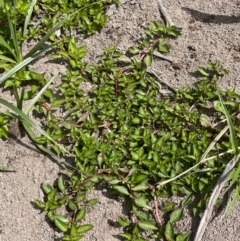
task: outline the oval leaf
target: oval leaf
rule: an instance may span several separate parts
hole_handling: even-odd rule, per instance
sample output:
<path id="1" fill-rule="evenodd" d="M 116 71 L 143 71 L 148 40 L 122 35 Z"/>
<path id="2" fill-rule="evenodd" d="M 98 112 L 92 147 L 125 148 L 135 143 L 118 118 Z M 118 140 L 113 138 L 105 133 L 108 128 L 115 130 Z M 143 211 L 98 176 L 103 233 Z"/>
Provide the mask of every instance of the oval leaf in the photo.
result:
<path id="1" fill-rule="evenodd" d="M 54 189 L 48 193 L 47 198 L 49 201 L 53 202 L 55 199 L 57 191 L 58 190 Z"/>
<path id="2" fill-rule="evenodd" d="M 146 202 L 148 201 L 143 197 L 139 197 L 141 198 L 138 198 L 134 200 L 135 204 L 139 207 L 145 208 L 149 210 L 151 210 L 153 209 L 149 206 L 148 206 Z"/>
<path id="3" fill-rule="evenodd" d="M 152 62 L 152 56 L 148 55 L 144 58 L 144 64 L 145 62 L 146 66 L 150 66 Z"/>
<path id="4" fill-rule="evenodd" d="M 183 213 L 183 209 L 179 208 L 175 210 L 171 213 L 170 218 L 170 222 L 174 223 L 181 219 Z"/>
<path id="5" fill-rule="evenodd" d="M 169 221 L 166 226 L 165 229 L 165 233 L 164 231 L 166 239 L 169 241 L 175 241 L 174 238 L 174 230 L 172 225 L 170 221 Z"/>
<path id="6" fill-rule="evenodd" d="M 188 233 L 181 234 L 176 237 L 176 241 L 187 241 L 191 233 L 192 232 L 186 232 Z"/>
<path id="7" fill-rule="evenodd" d="M 56 226 L 57 227 L 63 232 L 66 232 L 68 229 L 68 224 L 63 222 L 57 218 L 55 218 L 54 221 L 54 223 Z"/>
<path id="8" fill-rule="evenodd" d="M 41 186 L 45 194 L 46 194 L 50 193 L 53 189 L 51 185 L 44 183 L 43 182 Z"/>
<path id="9" fill-rule="evenodd" d="M 118 221 L 119 223 L 122 227 L 126 227 L 130 225 L 128 224 L 130 224 L 128 220 L 121 217 L 118 217 Z"/>
<path id="10" fill-rule="evenodd" d="M 138 223 L 139 227 L 146 231 L 154 230 L 158 230 L 157 226 L 156 228 L 156 223 L 153 221 L 142 221 Z"/>
<path id="11" fill-rule="evenodd" d="M 78 207 L 76 203 L 71 200 L 70 200 L 68 204 L 68 206 L 71 210 L 75 211 Z"/>
<path id="12" fill-rule="evenodd" d="M 90 224 L 84 224 L 86 225 L 82 225 L 77 228 L 77 232 L 80 233 L 84 233 L 92 229 L 94 226 Z"/>
<path id="13" fill-rule="evenodd" d="M 92 199 L 88 201 L 85 205 L 86 206 L 93 206 L 97 204 L 98 200 L 99 199 Z"/>
<path id="14" fill-rule="evenodd" d="M 86 207 L 84 207 L 80 210 L 79 210 L 76 216 L 76 220 L 75 218 L 76 221 L 80 221 L 85 217 L 86 213 Z"/>
<path id="15" fill-rule="evenodd" d="M 58 179 L 58 188 L 61 190 L 59 191 L 64 191 L 66 189 L 63 177 L 61 175 Z"/>
<path id="16" fill-rule="evenodd" d="M 130 195 L 130 194 L 127 189 L 126 187 L 122 186 L 114 186 L 114 190 L 115 189 L 121 193 L 126 195 Z"/>

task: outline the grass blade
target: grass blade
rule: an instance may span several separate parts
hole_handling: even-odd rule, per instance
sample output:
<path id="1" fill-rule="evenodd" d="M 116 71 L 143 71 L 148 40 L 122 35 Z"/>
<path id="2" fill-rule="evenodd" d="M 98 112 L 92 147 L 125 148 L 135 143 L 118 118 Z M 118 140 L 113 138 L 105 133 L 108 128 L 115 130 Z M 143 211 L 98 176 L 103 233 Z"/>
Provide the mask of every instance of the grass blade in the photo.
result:
<path id="1" fill-rule="evenodd" d="M 173 181 L 182 176 L 185 175 L 196 168 L 196 167 L 205 162 L 211 159 L 212 158 L 206 158 L 208 154 L 213 148 L 217 142 L 225 133 L 228 129 L 228 126 L 226 126 L 215 138 L 208 147 L 204 153 L 201 157 L 200 161 L 192 167 L 188 169 L 176 176 L 167 180 L 163 181 L 158 183 L 157 187 L 159 188 L 161 186 Z M 218 156 L 214 156 L 215 159 Z"/>
<path id="2" fill-rule="evenodd" d="M 97 4 L 102 1 L 97 1 L 93 3 L 81 8 L 78 10 L 77 10 L 71 14 L 66 16 L 60 21 L 51 28 L 43 37 L 30 51 L 29 53 L 24 56 L 24 58 L 26 58 L 30 57 L 36 53 L 38 51 L 39 51 L 45 42 L 49 39 L 52 34 L 54 34 L 56 30 L 60 28 L 63 23 L 69 18 L 73 16 L 78 12 L 90 6 Z"/>
<path id="3" fill-rule="evenodd" d="M 221 95 L 219 91 L 218 93 L 219 99 L 225 115 L 226 117 L 229 128 L 230 134 L 230 142 L 235 155 L 238 155 L 239 152 L 238 147 L 236 136 L 232 121 L 227 109 L 224 103 Z"/>
<path id="4" fill-rule="evenodd" d="M 13 111 L 16 115 L 13 115 L 26 125 L 29 131 L 30 131 L 29 127 L 33 127 L 37 130 L 44 136 L 49 140 L 54 143 L 54 144 L 59 146 L 60 149 L 64 151 L 64 152 L 69 154 L 69 152 L 64 148 L 52 139 L 43 129 L 30 119 L 27 115 L 12 104 L 5 100 L 0 98 L 0 103 L 2 104 Z"/>
<path id="5" fill-rule="evenodd" d="M 239 153 L 237 156 L 236 156 L 228 163 L 223 172 L 214 188 L 207 206 L 201 219 L 197 232 L 195 236 L 194 241 L 201 241 L 203 235 L 211 217 L 214 205 L 215 205 L 216 201 L 220 194 L 222 189 L 225 185 L 228 179 L 229 175 L 229 174 L 234 167 L 238 161 L 240 157 Z"/>
<path id="6" fill-rule="evenodd" d="M 30 19 L 32 15 L 34 7 L 37 1 L 38 0 L 32 0 L 31 4 L 26 17 L 25 19 L 23 31 L 23 38 L 27 33 L 27 28 L 29 24 Z"/>
<path id="7" fill-rule="evenodd" d="M 24 111 L 27 116 L 28 114 L 33 107 L 34 105 L 39 99 L 45 91 L 54 80 L 58 74 L 57 74 L 51 78 L 48 82 L 41 90 L 32 100 L 31 102 L 28 106 L 25 111 Z"/>
<path id="8" fill-rule="evenodd" d="M 0 165 L 0 171 L 5 171 L 9 172 L 10 171 L 14 171 L 9 168 L 10 167 Z"/>
<path id="9" fill-rule="evenodd" d="M 5 62 L 9 62 L 15 64 L 16 64 L 16 61 L 12 60 L 12 59 L 7 57 L 3 55 L 0 55 L 0 60 L 3 60 Z"/>
<path id="10" fill-rule="evenodd" d="M 16 56 L 15 53 L 10 46 L 5 40 L 1 34 L 0 37 L 0 44 L 6 48 L 13 56 L 16 60 Z"/>
<path id="11" fill-rule="evenodd" d="M 13 68 L 8 72 L 5 74 L 0 78 L 0 84 L 2 83 L 19 70 L 30 63 L 31 62 L 37 58 L 45 52 L 50 49 L 56 44 L 59 42 L 55 42 L 55 43 L 50 45 L 44 49 L 40 51 L 39 51 L 34 55 L 31 57 L 29 57 L 25 59 L 20 63 Z"/>
<path id="12" fill-rule="evenodd" d="M 18 41 L 17 37 L 16 24 L 17 21 L 16 16 L 16 1 L 14 0 L 14 7 L 13 5 L 14 11 L 14 22 L 13 24 L 10 18 L 9 14 L 7 14 L 8 24 L 8 25 L 10 29 L 11 35 L 13 42 L 16 56 L 16 60 L 17 62 L 21 62 L 22 60 L 22 58 L 20 50 Z"/>

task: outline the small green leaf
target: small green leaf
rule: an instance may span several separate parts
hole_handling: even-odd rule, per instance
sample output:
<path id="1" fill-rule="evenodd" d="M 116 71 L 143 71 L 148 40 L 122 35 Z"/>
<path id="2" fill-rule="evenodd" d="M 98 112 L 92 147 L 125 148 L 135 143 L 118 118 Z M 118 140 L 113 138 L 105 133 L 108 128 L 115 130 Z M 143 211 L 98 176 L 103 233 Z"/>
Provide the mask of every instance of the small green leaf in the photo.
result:
<path id="1" fill-rule="evenodd" d="M 140 52 L 139 48 L 135 47 L 134 45 L 132 48 L 131 46 L 128 50 L 129 53 L 134 54 L 138 54 Z"/>
<path id="2" fill-rule="evenodd" d="M 36 205 L 38 207 L 42 209 L 46 208 L 45 207 L 45 203 L 40 201 L 36 199 L 35 198 L 34 202 Z"/>
<path id="3" fill-rule="evenodd" d="M 44 96 L 49 97 L 47 98 L 53 99 L 54 98 L 54 94 L 52 90 L 50 89 L 48 89 L 44 92 Z"/>
<path id="4" fill-rule="evenodd" d="M 221 101 L 214 101 L 214 108 L 216 111 L 224 113 L 224 110 L 220 102 Z"/>
<path id="5" fill-rule="evenodd" d="M 122 186 L 114 186 L 114 190 L 115 189 L 121 193 L 126 195 L 130 195 L 130 194 L 127 189 L 126 187 Z"/>
<path id="6" fill-rule="evenodd" d="M 78 209 L 78 207 L 76 203 L 74 201 L 70 200 L 68 203 L 68 207 L 72 210 L 74 211 Z"/>
<path id="7" fill-rule="evenodd" d="M 58 188 L 61 189 L 59 190 L 63 192 L 66 188 L 65 185 L 63 177 L 64 176 L 60 176 L 58 179 Z"/>
<path id="8" fill-rule="evenodd" d="M 92 229 L 94 226 L 90 224 L 84 224 L 86 225 L 82 225 L 77 228 L 77 233 L 84 233 Z"/>
<path id="9" fill-rule="evenodd" d="M 132 240 L 132 235 L 129 233 L 120 233 L 119 235 L 124 238 L 126 238 L 126 240 Z"/>
<path id="10" fill-rule="evenodd" d="M 174 208 L 176 204 L 173 202 L 169 202 L 165 204 L 163 208 L 164 211 L 167 212 L 172 211 Z"/>
<path id="11" fill-rule="evenodd" d="M 41 186 L 45 194 L 46 194 L 50 193 L 53 189 L 51 185 L 44 183 L 43 182 Z"/>
<path id="12" fill-rule="evenodd" d="M 204 67 L 198 67 L 197 70 L 204 76 L 208 77 L 209 75 L 207 71 Z"/>
<path id="13" fill-rule="evenodd" d="M 118 221 L 119 223 L 122 227 L 126 227 L 130 225 L 129 221 L 128 220 L 121 217 L 118 217 Z"/>
<path id="14" fill-rule="evenodd" d="M 51 107 L 53 108 L 57 108 L 61 105 L 65 103 L 67 101 L 64 99 L 54 99 L 51 103 Z"/>
<path id="15" fill-rule="evenodd" d="M 57 203 L 62 205 L 66 204 L 67 200 L 67 196 L 63 196 L 57 200 Z"/>
<path id="16" fill-rule="evenodd" d="M 135 152 L 132 151 L 131 154 L 133 160 L 138 160 L 139 159 L 139 155 Z"/>
<path id="17" fill-rule="evenodd" d="M 68 223 L 68 221 L 64 216 L 60 215 L 54 215 L 53 218 L 53 220 L 57 219 L 64 223 Z"/>
<path id="18" fill-rule="evenodd" d="M 75 218 L 76 221 L 80 221 L 85 217 L 86 213 L 86 207 L 84 207 L 80 210 L 79 210 L 76 216 L 76 220 Z"/>
<path id="19" fill-rule="evenodd" d="M 61 205 L 54 203 L 50 201 L 48 202 L 47 203 L 45 208 L 46 210 L 44 211 L 51 210 L 55 210 L 61 207 Z"/>
<path id="20" fill-rule="evenodd" d="M 138 117 L 134 117 L 132 120 L 133 123 L 136 124 L 140 124 L 141 123 L 141 119 Z"/>
<path id="21" fill-rule="evenodd" d="M 119 62 L 126 63 L 131 63 L 131 59 L 124 55 L 123 55 L 119 57 L 118 60 Z"/>
<path id="22" fill-rule="evenodd" d="M 183 209 L 181 208 L 179 208 L 175 210 L 171 213 L 170 218 L 170 222 L 173 223 L 174 223 L 180 220 L 182 216 L 183 212 Z"/>
<path id="23" fill-rule="evenodd" d="M 211 122 L 209 117 L 206 115 L 205 114 L 201 114 L 200 118 L 200 122 L 203 127 L 207 127 L 211 126 Z"/>
<path id="24" fill-rule="evenodd" d="M 76 224 L 72 223 L 70 233 L 71 235 L 76 234 L 77 234 L 77 228 Z"/>
<path id="25" fill-rule="evenodd" d="M 143 196 L 142 197 L 136 198 L 134 201 L 137 206 L 148 209 L 148 210 L 152 210 L 152 209 L 147 203 L 148 200 Z"/>
<path id="26" fill-rule="evenodd" d="M 55 218 L 54 221 L 54 223 L 56 226 L 57 227 L 63 232 L 66 232 L 68 229 L 68 224 L 64 222 L 63 222 L 57 218 Z"/>
<path id="27" fill-rule="evenodd" d="M 116 180 L 112 180 L 108 182 L 110 185 L 114 185 L 122 182 L 122 180 L 114 179 Z"/>
<path id="28" fill-rule="evenodd" d="M 98 200 L 99 199 L 92 199 L 88 201 L 85 205 L 86 206 L 93 206 L 97 204 Z"/>
<path id="29" fill-rule="evenodd" d="M 165 231 L 165 236 L 168 241 L 175 241 L 174 236 L 174 230 L 172 225 L 170 221 L 166 224 Z"/>
<path id="30" fill-rule="evenodd" d="M 76 234 L 72 235 L 67 235 L 62 237 L 61 239 L 64 241 L 79 241 L 82 237 L 83 239 L 84 235 L 79 234 Z"/>
<path id="31" fill-rule="evenodd" d="M 146 231 L 157 230 L 159 229 L 156 227 L 156 223 L 153 221 L 142 221 L 138 223 L 139 227 Z"/>
<path id="32" fill-rule="evenodd" d="M 169 46 L 166 44 L 159 44 L 159 49 L 158 47 L 159 52 L 165 53 L 169 53 Z"/>
<path id="33" fill-rule="evenodd" d="M 139 184 L 132 188 L 133 191 L 141 191 L 149 189 L 148 180 L 145 180 L 143 181 Z"/>
<path id="34" fill-rule="evenodd" d="M 47 196 L 48 200 L 52 202 L 56 200 L 55 199 L 57 191 L 58 190 L 54 189 L 50 191 Z"/>
<path id="35" fill-rule="evenodd" d="M 150 66 L 152 62 L 152 56 L 151 55 L 147 55 L 144 59 L 144 64 L 145 62 L 146 66 Z"/>
<path id="36" fill-rule="evenodd" d="M 54 221 L 54 217 L 55 215 L 54 211 L 50 211 L 47 213 L 47 217 L 52 221 Z"/>
<path id="37" fill-rule="evenodd" d="M 149 211 L 147 211 L 145 212 L 137 213 L 136 215 L 141 221 L 145 221 L 149 220 L 150 216 L 150 215 Z"/>
<path id="38" fill-rule="evenodd" d="M 188 233 L 181 234 L 176 237 L 176 241 L 187 241 L 191 234 L 191 232 L 186 232 Z"/>

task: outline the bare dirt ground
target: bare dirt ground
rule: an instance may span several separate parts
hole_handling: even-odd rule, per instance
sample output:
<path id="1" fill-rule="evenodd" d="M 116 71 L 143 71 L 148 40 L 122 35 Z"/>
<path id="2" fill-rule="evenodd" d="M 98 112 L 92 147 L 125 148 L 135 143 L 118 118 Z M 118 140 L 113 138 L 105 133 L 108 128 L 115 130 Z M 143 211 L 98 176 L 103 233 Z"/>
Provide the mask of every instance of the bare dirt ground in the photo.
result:
<path id="1" fill-rule="evenodd" d="M 195 73 L 197 66 L 205 66 L 208 61 L 220 60 L 230 74 L 220 81 L 220 86 L 225 89 L 235 87 L 240 93 L 240 0 L 214 0 L 210 1 L 194 0 L 164 0 L 163 2 L 176 26 L 182 29 L 182 35 L 179 39 L 170 41 L 171 49 L 169 56 L 173 58 L 173 63 L 155 58 L 153 66 L 158 72 L 163 81 L 174 87 L 191 86 L 197 81 Z M 32 202 L 35 198 L 42 199 L 43 195 L 39 185 L 43 182 L 52 183 L 58 175 L 59 167 L 48 158 L 37 151 L 27 137 L 20 138 L 17 133 L 12 133 L 18 137 L 4 142 L 0 140 L 0 164 L 12 167 L 17 172 L 0 172 L 0 241 L 48 241 L 59 240 L 59 235 L 45 220 L 44 214 L 33 207 Z M 156 0 L 122 0 L 119 6 L 112 5 L 108 10 L 109 22 L 106 28 L 93 36 L 83 40 L 79 36 L 79 43 L 87 45 L 89 53 L 85 60 L 95 62 L 101 54 L 103 48 L 115 43 L 119 50 L 124 51 L 143 35 L 143 30 L 148 27 L 150 21 L 163 22 L 159 12 Z M 124 206 L 115 200 L 107 197 L 106 190 L 95 190 L 93 195 L 99 198 L 99 203 L 91 209 L 86 221 L 92 223 L 95 227 L 82 241 L 113 241 L 121 240 L 117 235 L 120 230 L 116 223 L 118 215 L 124 212 Z M 240 240 L 240 202 L 238 202 L 230 215 L 221 220 L 218 216 L 210 223 L 202 241 L 235 241 Z M 65 71 L 65 66 L 58 63 L 49 62 L 47 57 L 43 57 L 31 67 L 49 76 L 60 72 L 59 79 Z M 185 220 L 178 225 L 181 230 L 190 230 L 195 233 L 199 220 L 194 220 L 190 215 L 186 214 Z M 0 92 L 1 97 L 13 101 L 8 92 Z"/>

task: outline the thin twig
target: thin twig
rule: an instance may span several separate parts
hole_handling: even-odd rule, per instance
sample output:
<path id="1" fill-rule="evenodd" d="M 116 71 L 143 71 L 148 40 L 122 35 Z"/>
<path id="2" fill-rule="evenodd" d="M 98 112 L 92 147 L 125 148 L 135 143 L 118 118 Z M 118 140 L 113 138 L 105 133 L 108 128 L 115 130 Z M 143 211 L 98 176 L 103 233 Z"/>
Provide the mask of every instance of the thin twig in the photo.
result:
<path id="1" fill-rule="evenodd" d="M 205 208 L 204 214 L 202 218 L 196 234 L 194 240 L 195 241 L 201 241 L 203 235 L 208 224 L 212 214 L 213 208 L 220 193 L 222 189 L 225 185 L 229 176 L 229 174 L 234 167 L 235 165 L 238 161 L 240 157 L 240 154 L 239 154 L 235 157 L 228 163 L 219 179 L 212 193 L 208 204 L 206 210 Z"/>
<path id="2" fill-rule="evenodd" d="M 153 200 L 154 208 L 154 212 L 153 212 L 157 223 L 160 228 L 162 226 L 162 222 L 160 216 L 159 216 L 158 201 L 156 196 L 154 194 L 154 202 Z M 149 188 L 155 193 L 156 192 L 156 188 L 153 186 L 149 184 Z"/>
<path id="3" fill-rule="evenodd" d="M 153 69 L 149 70 L 151 69 L 147 70 L 148 73 L 154 75 L 160 83 L 162 83 L 166 86 L 174 93 L 176 93 L 176 90 L 168 84 L 161 79 L 156 73 Z M 165 93 L 163 93 L 160 91 L 162 94 L 167 94 Z M 171 94 L 171 92 L 167 93 L 169 94 Z"/>
<path id="4" fill-rule="evenodd" d="M 167 56 L 156 51 L 153 53 L 153 56 L 161 59 L 166 60 L 171 63 L 176 63 L 177 61 L 172 58 L 174 57 Z"/>
<path id="5" fill-rule="evenodd" d="M 154 211 L 155 215 L 156 221 L 159 227 L 163 226 L 162 225 L 160 215 L 159 217 L 158 203 L 156 196 L 154 196 L 154 209 L 155 213 Z"/>
<path id="6" fill-rule="evenodd" d="M 162 2 L 162 0 L 157 0 L 158 6 L 161 13 L 164 18 L 165 22 L 165 24 L 169 23 L 171 27 L 172 26 L 176 26 L 175 25 L 172 20 L 170 16 L 167 11 Z"/>

